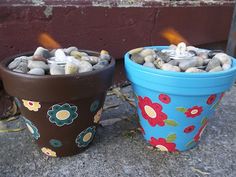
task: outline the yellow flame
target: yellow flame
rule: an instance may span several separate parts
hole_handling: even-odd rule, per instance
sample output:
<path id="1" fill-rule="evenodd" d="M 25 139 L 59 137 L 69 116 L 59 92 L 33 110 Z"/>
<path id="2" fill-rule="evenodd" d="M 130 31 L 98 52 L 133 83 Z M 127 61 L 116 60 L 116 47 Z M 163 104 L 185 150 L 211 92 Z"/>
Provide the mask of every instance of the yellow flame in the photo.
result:
<path id="1" fill-rule="evenodd" d="M 181 42 L 186 42 L 184 43 L 188 44 L 187 40 L 182 36 L 175 30 L 172 28 L 166 28 L 168 29 L 164 29 L 161 33 L 162 36 L 169 41 L 169 43 L 177 45 L 177 44 Z"/>
<path id="2" fill-rule="evenodd" d="M 61 46 L 58 42 L 53 39 L 54 38 L 49 35 L 50 34 L 45 33 L 41 33 L 38 38 L 39 43 L 44 47 L 50 49 L 54 49 L 61 48 Z"/>

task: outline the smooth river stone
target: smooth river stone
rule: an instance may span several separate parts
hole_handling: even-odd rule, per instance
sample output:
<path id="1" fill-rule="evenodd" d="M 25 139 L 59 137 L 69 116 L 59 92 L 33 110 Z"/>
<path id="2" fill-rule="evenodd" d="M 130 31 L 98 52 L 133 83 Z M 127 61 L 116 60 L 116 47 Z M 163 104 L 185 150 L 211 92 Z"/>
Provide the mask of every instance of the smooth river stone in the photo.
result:
<path id="1" fill-rule="evenodd" d="M 197 60 L 193 59 L 188 59 L 190 60 L 186 60 L 182 62 L 180 60 L 180 62 L 179 66 L 181 70 L 185 71 L 189 68 L 197 66 L 198 62 Z"/>
<path id="2" fill-rule="evenodd" d="M 139 54 L 133 54 L 131 57 L 131 59 L 135 62 L 139 64 L 143 64 L 144 62 L 144 57 L 143 57 Z"/>
<path id="3" fill-rule="evenodd" d="M 167 71 L 171 71 L 180 72 L 180 68 L 176 66 L 173 66 L 167 63 L 166 63 L 162 65 L 161 69 Z"/>
<path id="4" fill-rule="evenodd" d="M 91 64 L 94 65 L 98 63 L 99 62 L 99 58 L 95 56 L 82 56 L 81 59 L 81 61 L 87 61 Z"/>
<path id="5" fill-rule="evenodd" d="M 189 68 L 184 72 L 189 73 L 194 73 L 207 72 L 203 70 L 195 67 L 190 67 L 192 68 Z"/>
<path id="6" fill-rule="evenodd" d="M 156 68 L 160 69 L 163 65 L 164 64 L 166 63 L 162 60 L 158 58 L 159 59 L 157 59 L 153 62 Z"/>
<path id="7" fill-rule="evenodd" d="M 75 64 L 71 62 L 67 62 L 65 66 L 65 74 L 77 74 L 78 72 L 79 67 Z"/>
<path id="8" fill-rule="evenodd" d="M 93 67 L 89 62 L 85 61 L 81 61 L 79 65 L 78 64 L 79 69 L 79 73 L 88 72 L 93 70 Z"/>
<path id="9" fill-rule="evenodd" d="M 8 65 L 9 70 L 10 68 L 11 70 L 16 68 L 22 61 L 20 57 L 16 58 Z"/>
<path id="10" fill-rule="evenodd" d="M 174 66 L 178 66 L 179 65 L 179 61 L 175 60 L 170 60 L 168 63 Z"/>
<path id="11" fill-rule="evenodd" d="M 45 70 L 49 70 L 49 64 L 48 66 L 45 62 L 41 61 L 36 61 L 30 60 L 28 63 L 28 68 L 32 69 L 35 68 L 41 68 Z"/>
<path id="12" fill-rule="evenodd" d="M 210 72 L 218 72 L 223 70 L 224 69 L 220 66 L 218 66 L 214 68 L 209 71 Z"/>
<path id="13" fill-rule="evenodd" d="M 65 69 L 63 67 L 56 64 L 51 64 L 50 67 L 50 74 L 53 75 L 64 75 L 65 73 Z"/>
<path id="14" fill-rule="evenodd" d="M 33 55 L 34 56 L 41 56 L 47 59 L 51 57 L 51 55 L 49 51 L 49 50 L 46 49 L 42 47 L 38 47 L 35 51 Z"/>
<path id="15" fill-rule="evenodd" d="M 144 66 L 152 68 L 155 68 L 155 65 L 153 63 L 149 62 L 145 62 L 143 65 Z"/>
<path id="16" fill-rule="evenodd" d="M 214 58 L 210 60 L 206 68 L 206 71 L 209 71 L 219 66 L 221 66 L 221 64 L 220 60 L 216 59 L 218 58 Z"/>
<path id="17" fill-rule="evenodd" d="M 64 49 L 57 49 L 55 52 L 55 61 L 64 62 L 66 61 L 66 55 L 63 50 Z"/>
<path id="18" fill-rule="evenodd" d="M 28 74 L 37 75 L 45 75 L 45 70 L 44 70 L 41 68 L 35 68 L 31 69 L 28 73 Z"/>
<path id="19" fill-rule="evenodd" d="M 131 53 L 131 55 L 140 53 L 144 48 L 135 48 L 137 49 L 133 49 L 128 52 L 130 55 Z"/>
<path id="20" fill-rule="evenodd" d="M 12 71 L 23 73 L 27 73 L 28 71 L 27 63 L 23 62 L 22 62 Z"/>
<path id="21" fill-rule="evenodd" d="M 155 51 L 152 49 L 146 49 L 142 50 L 139 54 L 143 57 L 145 57 L 149 55 L 155 55 Z"/>
<path id="22" fill-rule="evenodd" d="M 169 63 L 167 62 L 171 61 L 171 59 L 167 54 L 160 51 L 157 51 L 156 54 L 156 58 L 159 59 L 163 60 L 165 63 Z"/>
<path id="23" fill-rule="evenodd" d="M 225 52 L 221 50 L 212 50 L 208 52 L 208 56 L 209 58 L 213 58 L 216 54 Z"/>
<path id="24" fill-rule="evenodd" d="M 76 58 L 77 59 L 79 59 L 84 56 L 88 56 L 89 55 L 85 52 L 75 51 L 73 51 L 69 54 L 72 56 Z"/>
<path id="25" fill-rule="evenodd" d="M 71 55 L 69 54 L 73 51 L 78 51 L 78 48 L 74 46 L 73 46 L 63 49 L 64 53 L 66 53 L 67 55 Z"/>
<path id="26" fill-rule="evenodd" d="M 153 55 L 149 55 L 145 57 L 144 60 L 145 62 L 149 62 L 153 63 L 155 60 L 155 56 Z"/>
<path id="27" fill-rule="evenodd" d="M 221 63 L 222 65 L 226 64 L 230 64 L 231 66 L 232 62 L 231 57 L 228 55 L 224 53 L 220 53 L 216 54 L 213 58 L 214 59 L 218 59 Z"/>

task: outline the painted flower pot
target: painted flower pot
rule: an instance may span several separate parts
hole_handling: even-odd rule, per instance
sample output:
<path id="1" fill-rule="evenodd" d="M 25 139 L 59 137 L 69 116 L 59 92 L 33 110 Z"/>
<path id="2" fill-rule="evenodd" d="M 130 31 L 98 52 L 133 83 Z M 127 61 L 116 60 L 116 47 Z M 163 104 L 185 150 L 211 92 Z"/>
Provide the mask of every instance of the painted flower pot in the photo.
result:
<path id="1" fill-rule="evenodd" d="M 126 52 L 125 59 L 125 66 L 127 77 L 131 81 L 136 100 L 137 110 L 141 127 L 143 130 L 144 138 L 153 146 L 158 148 L 163 151 L 168 151 L 172 152 L 177 151 L 185 151 L 195 146 L 198 142 L 202 134 L 208 123 L 208 117 L 218 105 L 223 96 L 223 93 L 231 88 L 236 78 L 236 59 L 233 60 L 233 67 L 226 71 L 211 73 L 186 73 L 165 71 L 142 66 L 134 62 L 130 58 L 130 54 Z M 154 46 L 146 48 L 164 49 L 164 46 Z"/>
<path id="2" fill-rule="evenodd" d="M 7 67 L 8 65 L 16 56 L 2 61 L 0 67 L 1 76 L 5 90 L 11 95 L 15 97 L 20 108 L 20 110 L 27 126 L 32 135 L 37 142 L 42 152 L 51 157 L 57 157 L 73 155 L 78 153 L 87 148 L 94 138 L 96 131 L 96 127 L 100 119 L 103 106 L 107 90 L 111 86 L 113 78 L 115 63 L 114 59 L 111 60 L 110 64 L 102 69 L 90 72 L 73 75 L 50 75 L 40 76 L 23 74 L 10 71 Z M 99 53 L 91 51 L 84 51 L 92 55 L 98 56 Z"/>

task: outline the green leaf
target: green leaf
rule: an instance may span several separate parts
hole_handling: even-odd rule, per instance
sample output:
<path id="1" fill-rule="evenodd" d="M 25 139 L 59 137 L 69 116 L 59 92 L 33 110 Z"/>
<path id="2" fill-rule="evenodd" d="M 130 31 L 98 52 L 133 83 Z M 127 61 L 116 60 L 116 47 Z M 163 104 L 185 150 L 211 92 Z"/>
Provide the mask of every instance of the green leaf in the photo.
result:
<path id="1" fill-rule="evenodd" d="M 197 143 L 193 140 L 189 142 L 184 146 L 191 148 L 189 147 L 192 147 Z"/>
<path id="2" fill-rule="evenodd" d="M 202 125 L 204 125 L 207 121 L 207 117 L 206 117 L 202 119 L 201 124 Z"/>
<path id="3" fill-rule="evenodd" d="M 175 141 L 176 137 L 176 134 L 172 134 L 168 135 L 168 137 L 166 139 L 167 142 L 171 142 Z"/>
<path id="4" fill-rule="evenodd" d="M 187 109 L 183 107 L 177 107 L 176 110 L 184 113 L 188 110 Z"/>
<path id="5" fill-rule="evenodd" d="M 174 126 L 178 126 L 178 123 L 177 122 L 173 120 L 167 119 L 168 120 L 164 120 L 164 121 L 167 125 Z"/>

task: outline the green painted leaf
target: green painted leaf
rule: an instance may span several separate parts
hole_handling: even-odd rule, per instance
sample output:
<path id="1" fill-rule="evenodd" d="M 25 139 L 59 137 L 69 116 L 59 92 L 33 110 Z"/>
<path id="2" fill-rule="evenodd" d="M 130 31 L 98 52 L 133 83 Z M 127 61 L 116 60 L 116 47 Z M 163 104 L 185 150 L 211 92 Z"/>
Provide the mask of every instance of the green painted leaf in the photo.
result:
<path id="1" fill-rule="evenodd" d="M 201 124 L 202 125 L 204 125 L 207 121 L 207 117 L 206 117 L 202 119 Z"/>
<path id="2" fill-rule="evenodd" d="M 184 113 L 185 111 L 186 113 L 187 109 L 183 107 L 177 107 L 176 110 Z"/>
<path id="3" fill-rule="evenodd" d="M 192 147 L 197 143 L 193 140 L 189 142 L 184 146 L 188 147 Z"/>
<path id="4" fill-rule="evenodd" d="M 172 134 L 168 135 L 168 137 L 166 139 L 167 142 L 171 142 L 175 141 L 176 137 L 176 134 Z"/>
<path id="5" fill-rule="evenodd" d="M 167 125 L 174 126 L 178 126 L 178 123 L 177 122 L 173 120 L 167 119 L 168 120 L 164 120 L 164 121 Z"/>

